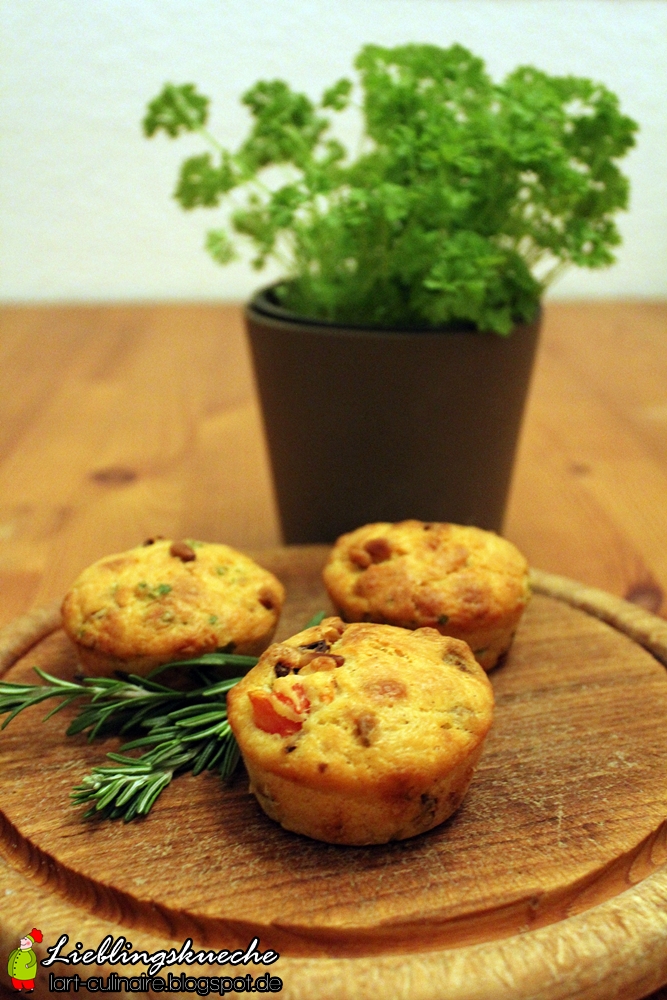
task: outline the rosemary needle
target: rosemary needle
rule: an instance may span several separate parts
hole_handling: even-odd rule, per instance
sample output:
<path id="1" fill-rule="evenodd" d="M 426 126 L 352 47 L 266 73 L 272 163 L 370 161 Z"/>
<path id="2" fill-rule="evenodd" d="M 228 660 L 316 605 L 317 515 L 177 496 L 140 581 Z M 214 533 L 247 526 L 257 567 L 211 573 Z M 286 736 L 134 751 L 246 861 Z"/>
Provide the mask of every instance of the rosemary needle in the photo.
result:
<path id="1" fill-rule="evenodd" d="M 327 615 L 326 611 L 320 611 L 313 616 L 307 623 L 304 627 L 304 630 L 308 628 L 314 627 L 320 624 Z"/>

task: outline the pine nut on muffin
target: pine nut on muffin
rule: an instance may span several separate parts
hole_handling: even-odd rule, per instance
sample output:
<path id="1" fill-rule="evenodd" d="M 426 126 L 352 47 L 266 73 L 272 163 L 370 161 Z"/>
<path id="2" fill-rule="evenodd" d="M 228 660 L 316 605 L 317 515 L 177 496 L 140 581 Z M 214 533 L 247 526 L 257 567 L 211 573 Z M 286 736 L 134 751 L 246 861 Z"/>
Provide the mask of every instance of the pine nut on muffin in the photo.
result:
<path id="1" fill-rule="evenodd" d="M 347 622 L 370 621 L 414 629 L 427 626 L 468 643 L 481 666 L 489 671 L 510 647 L 519 621 L 530 596 L 527 561 L 513 544 L 492 532 L 469 526 L 408 520 L 396 523 L 375 523 L 364 526 L 340 537 L 335 544 L 323 573 L 325 585 L 336 609 Z"/>
<path id="2" fill-rule="evenodd" d="M 363 845 L 407 838 L 436 827 L 455 811 L 466 792 L 492 721 L 493 697 L 491 685 L 466 644 L 426 627 L 415 631 L 368 623 L 345 624 L 338 618 L 331 618 L 283 642 L 273 644 L 228 696 L 229 719 L 250 777 L 250 788 L 265 812 L 287 829 L 329 843 Z"/>
<path id="3" fill-rule="evenodd" d="M 109 673 L 119 668 L 143 675 L 162 663 L 193 657 L 219 649 L 257 656 L 270 643 L 285 599 L 283 584 L 248 557 L 228 546 L 189 540 L 185 542 L 150 538 L 144 545 L 102 559 L 85 569 L 74 583 L 62 605 L 63 628 L 75 644 L 83 666 L 96 673 Z"/>

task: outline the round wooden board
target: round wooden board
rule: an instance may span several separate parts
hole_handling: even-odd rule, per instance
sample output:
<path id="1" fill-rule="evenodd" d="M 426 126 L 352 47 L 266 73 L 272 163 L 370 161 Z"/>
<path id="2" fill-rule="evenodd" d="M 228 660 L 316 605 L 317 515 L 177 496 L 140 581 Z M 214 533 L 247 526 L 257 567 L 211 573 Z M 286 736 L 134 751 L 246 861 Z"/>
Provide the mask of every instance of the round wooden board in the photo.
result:
<path id="1" fill-rule="evenodd" d="M 87 744 L 84 737 L 64 738 L 71 708 L 43 723 L 44 705 L 25 712 L 0 734 L 0 923 L 0 964 L 31 926 L 44 930 L 42 952 L 62 934 L 93 948 L 107 935 L 123 936 L 150 953 L 194 939 L 195 945 L 215 950 L 247 945 L 253 937 L 282 955 L 270 971 L 284 980 L 283 997 L 301 1000 L 390 997 L 420 1000 L 464 1000 L 642 997 L 667 980 L 667 664 L 667 623 L 625 602 L 556 577 L 535 573 L 533 597 L 506 662 L 491 675 L 497 700 L 496 718 L 479 768 L 463 805 L 451 821 L 421 837 L 380 847 L 352 848 L 328 846 L 288 833 L 266 818 L 248 793 L 242 772 L 228 789 L 211 775 L 181 777 L 169 787 L 147 819 L 131 824 L 84 822 L 69 801 L 70 789 L 116 742 Z M 74 654 L 59 627 L 56 608 L 22 618 L 0 635 L 0 669 L 7 679 L 31 681 L 34 664 L 66 677 L 75 671 Z M 257 558 L 285 582 L 289 595 L 278 637 L 297 631 L 314 611 L 329 607 L 319 578 L 325 548 L 297 547 L 261 553 Z M 46 969 L 40 972 L 35 995 L 49 996 Z M 196 975 L 226 974 L 220 967 L 203 967 Z"/>

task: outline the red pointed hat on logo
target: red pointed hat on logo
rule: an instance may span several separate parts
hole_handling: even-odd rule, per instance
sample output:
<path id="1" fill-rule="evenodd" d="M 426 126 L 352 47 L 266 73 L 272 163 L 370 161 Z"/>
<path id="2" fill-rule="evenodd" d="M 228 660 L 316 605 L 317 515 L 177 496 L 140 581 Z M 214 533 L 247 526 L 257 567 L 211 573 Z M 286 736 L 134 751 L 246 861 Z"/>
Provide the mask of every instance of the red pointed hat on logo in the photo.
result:
<path id="1" fill-rule="evenodd" d="M 34 927 L 27 936 L 32 939 L 36 943 L 41 943 L 43 940 L 43 936 L 42 931 Z"/>

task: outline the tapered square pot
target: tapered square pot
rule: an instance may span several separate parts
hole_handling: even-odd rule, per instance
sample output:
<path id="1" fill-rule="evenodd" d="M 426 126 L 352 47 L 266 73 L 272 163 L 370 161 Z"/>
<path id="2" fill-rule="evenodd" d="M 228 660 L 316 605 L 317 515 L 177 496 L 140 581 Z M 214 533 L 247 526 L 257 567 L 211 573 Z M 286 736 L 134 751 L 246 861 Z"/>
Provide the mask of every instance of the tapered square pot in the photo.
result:
<path id="1" fill-rule="evenodd" d="M 497 531 L 501 529 L 519 432 L 537 343 L 540 320 L 517 326 L 508 337 L 466 329 L 415 331 L 366 329 L 326 324 L 289 315 L 271 300 L 270 290 L 258 294 L 246 309 L 246 320 L 285 544 L 332 541 L 342 533 L 369 522 L 413 518 L 471 524 Z"/>

